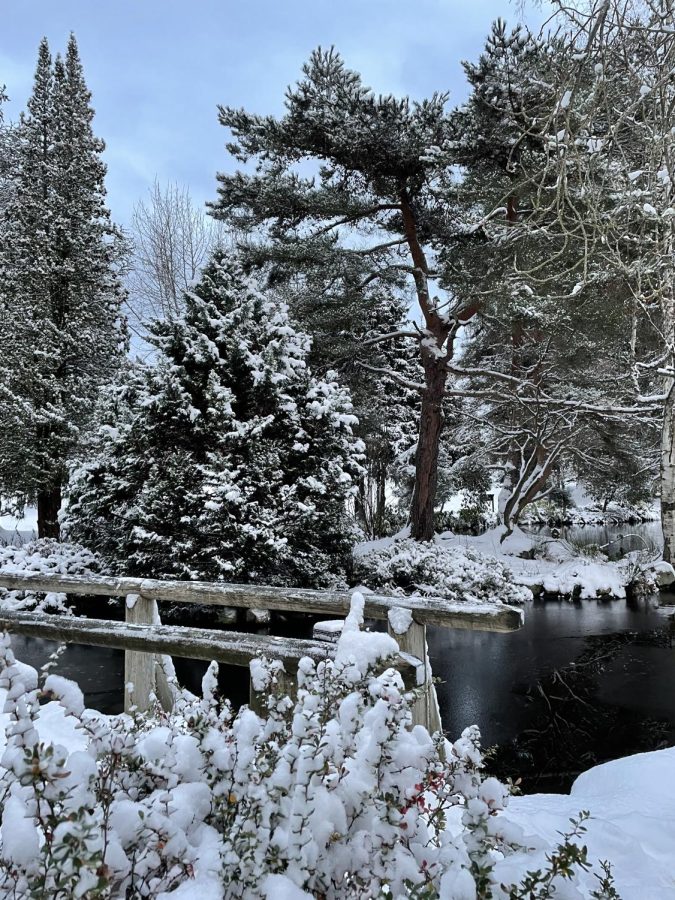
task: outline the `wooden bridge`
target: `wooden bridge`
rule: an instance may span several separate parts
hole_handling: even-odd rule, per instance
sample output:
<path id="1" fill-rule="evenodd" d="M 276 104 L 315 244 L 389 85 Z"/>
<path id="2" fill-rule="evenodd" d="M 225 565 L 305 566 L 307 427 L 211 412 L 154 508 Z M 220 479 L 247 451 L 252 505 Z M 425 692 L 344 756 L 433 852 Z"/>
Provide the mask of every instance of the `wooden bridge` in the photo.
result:
<path id="1" fill-rule="evenodd" d="M 299 661 L 303 656 L 318 660 L 330 657 L 333 647 L 324 641 L 160 624 L 158 602 L 197 604 L 242 609 L 262 609 L 344 618 L 349 612 L 352 593 L 249 585 L 95 576 L 0 572 L 0 589 L 125 598 L 125 621 L 0 610 L 0 630 L 61 642 L 124 649 L 125 655 L 125 692 L 125 709 L 148 710 L 153 693 L 168 709 L 173 699 L 162 660 L 166 655 L 246 666 L 258 656 L 281 660 L 286 674 L 277 689 L 292 691 Z M 499 604 L 489 605 L 453 604 L 431 597 L 397 597 L 365 594 L 365 617 L 388 622 L 388 631 L 399 644 L 400 653 L 396 663 L 407 687 L 423 687 L 413 709 L 413 719 L 433 731 L 441 727 L 427 654 L 426 625 L 483 631 L 510 632 L 522 626 L 521 609 Z M 261 700 L 251 688 L 251 704 L 259 709 Z M 410 616 L 389 613 L 399 609 L 409 610 Z M 406 623 L 402 634 L 400 620 Z"/>

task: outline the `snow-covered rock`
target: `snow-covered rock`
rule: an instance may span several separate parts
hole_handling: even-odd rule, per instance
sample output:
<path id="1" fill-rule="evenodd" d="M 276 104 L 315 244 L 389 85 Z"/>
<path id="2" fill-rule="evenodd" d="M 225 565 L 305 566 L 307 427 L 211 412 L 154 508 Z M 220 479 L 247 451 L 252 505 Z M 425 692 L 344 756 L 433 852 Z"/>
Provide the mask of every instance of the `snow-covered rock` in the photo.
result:
<path id="1" fill-rule="evenodd" d="M 661 560 L 648 563 L 644 568 L 646 573 L 652 575 L 657 586 L 660 588 L 670 587 L 675 581 L 675 570 L 671 564 Z"/>

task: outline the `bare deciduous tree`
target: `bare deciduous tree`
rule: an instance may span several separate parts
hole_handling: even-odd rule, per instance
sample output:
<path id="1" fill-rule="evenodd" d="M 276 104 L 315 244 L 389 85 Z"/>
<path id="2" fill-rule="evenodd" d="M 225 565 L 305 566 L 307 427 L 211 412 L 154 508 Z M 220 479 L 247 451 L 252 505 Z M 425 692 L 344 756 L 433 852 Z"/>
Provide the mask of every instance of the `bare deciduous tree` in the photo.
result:
<path id="1" fill-rule="evenodd" d="M 142 331 L 149 320 L 179 315 L 183 311 L 184 294 L 196 280 L 214 248 L 223 241 L 223 228 L 194 204 L 188 188 L 171 182 L 163 186 L 156 179 L 146 197 L 135 205 L 132 219 L 133 267 L 130 276 L 130 314 Z"/>
<path id="2" fill-rule="evenodd" d="M 618 278 L 629 291 L 633 310 L 633 325 L 629 336 L 635 401 L 646 407 L 661 406 L 661 491 L 664 555 L 667 561 L 675 561 L 675 145 L 673 134 L 675 119 L 675 6 L 672 0 L 592 0 L 576 5 L 557 0 L 555 18 L 567 34 L 567 52 L 560 55 L 561 65 L 557 77 L 558 102 L 540 133 L 548 138 L 549 156 L 538 187 L 541 201 L 533 219 L 534 227 L 564 236 L 566 253 L 573 249 L 580 299 L 589 285 L 607 280 L 607 310 L 617 303 L 610 284 Z"/>

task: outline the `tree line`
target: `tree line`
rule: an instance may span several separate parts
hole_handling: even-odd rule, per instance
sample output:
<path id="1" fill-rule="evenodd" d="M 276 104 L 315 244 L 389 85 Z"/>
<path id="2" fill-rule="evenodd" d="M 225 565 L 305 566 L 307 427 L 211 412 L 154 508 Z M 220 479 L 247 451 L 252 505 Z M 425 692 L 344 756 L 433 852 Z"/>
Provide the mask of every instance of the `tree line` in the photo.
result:
<path id="1" fill-rule="evenodd" d="M 498 515 L 508 535 L 531 502 L 550 496 L 567 480 L 581 480 L 594 498 L 632 503 L 661 493 L 666 559 L 675 552 L 673 212 L 673 12 L 671 4 L 603 1 L 572 8 L 557 3 L 548 29 L 537 35 L 496 21 L 478 60 L 464 64 L 470 95 L 454 108 L 445 92 L 420 101 L 374 93 L 332 48 L 314 51 L 276 118 L 224 105 L 219 111 L 235 170 L 219 174 L 207 220 L 182 188 L 156 186 L 138 207 L 129 236 L 112 224 L 105 204 L 103 143 L 92 134 L 93 112 L 73 37 L 63 61 L 41 44 L 33 94 L 18 124 L 3 127 L 0 145 L 0 351 L 0 491 L 6 504 L 37 502 L 41 534 L 57 536 L 61 493 L 69 483 L 69 530 L 137 569 L 190 577 L 275 578 L 311 584 L 342 563 L 355 526 L 374 537 L 408 524 L 414 539 L 431 540 L 444 499 L 462 488 L 480 501 L 499 483 Z M 153 349 L 145 364 L 128 360 L 129 334 L 138 331 Z"/>

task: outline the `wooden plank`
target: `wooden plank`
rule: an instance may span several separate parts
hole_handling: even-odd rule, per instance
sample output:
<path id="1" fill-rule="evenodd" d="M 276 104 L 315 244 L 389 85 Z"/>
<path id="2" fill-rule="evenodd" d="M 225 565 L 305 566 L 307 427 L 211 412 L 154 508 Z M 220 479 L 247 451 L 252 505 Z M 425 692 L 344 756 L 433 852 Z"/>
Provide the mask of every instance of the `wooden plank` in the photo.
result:
<path id="1" fill-rule="evenodd" d="M 150 698 L 156 692 L 155 659 L 155 654 L 133 650 L 125 650 L 124 684 L 125 682 L 124 698 L 125 712 L 129 712 L 134 708 L 145 713 L 150 707 L 151 702 Z M 125 622 L 132 625 L 151 625 L 156 621 L 157 613 L 157 606 L 156 601 L 134 594 L 128 594 L 125 601 Z"/>
<path id="2" fill-rule="evenodd" d="M 155 686 L 156 694 L 161 706 L 167 712 L 173 711 L 175 696 L 175 681 L 169 681 L 170 674 L 175 679 L 171 657 L 165 654 L 154 654 L 155 668 Z"/>
<path id="3" fill-rule="evenodd" d="M 9 632 L 65 643 L 76 643 L 125 650 L 135 650 L 209 661 L 214 661 L 240 666 L 248 666 L 251 660 L 261 655 L 282 661 L 289 678 L 295 674 L 299 660 L 307 656 L 319 662 L 331 656 L 334 648 L 322 641 L 175 626 L 147 625 L 26 612 L 0 611 L 0 628 Z M 417 682 L 417 674 L 421 661 L 403 652 L 392 664 L 400 671 L 406 688 L 412 688 Z"/>
<path id="4" fill-rule="evenodd" d="M 289 612 L 310 613 L 332 616 L 346 616 L 349 612 L 352 592 L 324 591 L 251 585 L 94 576 L 46 575 L 39 573 L 23 573 L 13 574 L 1 572 L 0 587 L 15 590 L 49 591 L 108 596 L 124 596 L 135 593 L 154 600 L 243 608 L 263 608 Z M 510 632 L 522 627 L 523 615 L 522 608 L 503 605 L 472 605 L 459 603 L 451 604 L 440 598 L 426 597 L 395 597 L 365 594 L 365 617 L 386 620 L 390 608 L 401 607 L 414 610 L 416 621 L 421 624 L 451 628 L 499 632 Z"/>
<path id="5" fill-rule="evenodd" d="M 176 626 L 146 625 L 104 620 L 21 612 L 0 611 L 0 628 L 12 632 L 67 643 L 76 643 L 190 658 L 247 666 L 251 660 L 260 654 L 283 661 L 288 670 L 294 671 L 300 658 L 308 656 L 318 661 L 325 659 L 331 648 L 322 642 L 291 638 Z"/>

